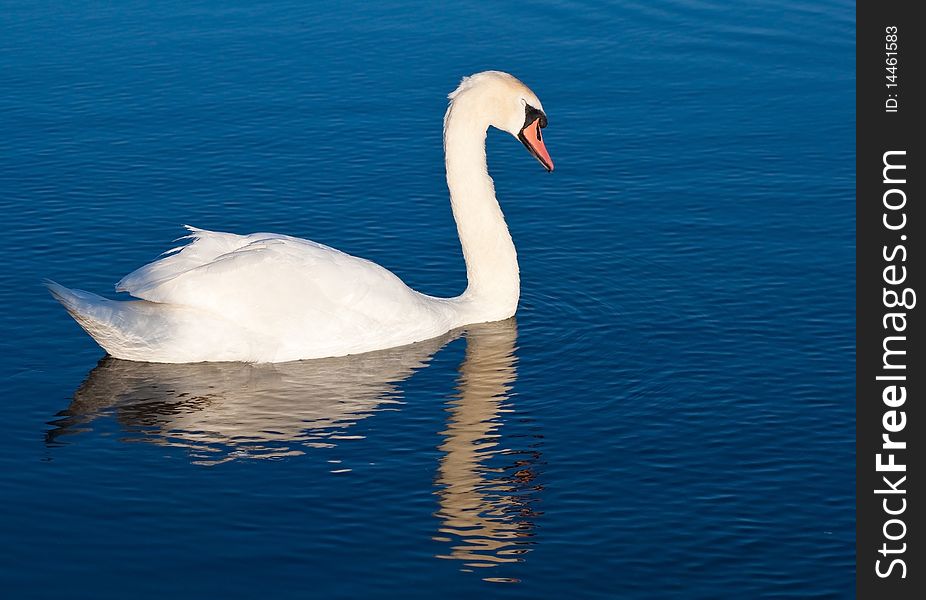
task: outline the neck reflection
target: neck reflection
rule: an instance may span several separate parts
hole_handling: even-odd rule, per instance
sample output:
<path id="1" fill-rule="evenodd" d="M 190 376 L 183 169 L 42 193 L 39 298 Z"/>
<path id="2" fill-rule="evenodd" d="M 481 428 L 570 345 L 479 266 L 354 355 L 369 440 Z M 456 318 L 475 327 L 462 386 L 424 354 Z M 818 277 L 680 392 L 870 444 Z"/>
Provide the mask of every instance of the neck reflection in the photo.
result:
<path id="1" fill-rule="evenodd" d="M 439 534 L 434 540 L 450 544 L 450 551 L 437 557 L 462 561 L 464 568 L 486 568 L 521 561 L 533 543 L 534 520 L 539 514 L 532 508 L 542 488 L 535 480 L 540 462 L 539 435 L 520 435 L 520 449 L 511 435 L 503 445 L 501 430 L 503 419 L 514 413 L 510 401 L 511 389 L 516 379 L 516 327 L 514 319 L 471 328 L 467 333 L 466 358 L 459 367 L 458 394 L 447 403 L 448 423 L 440 449 L 443 453 L 436 478 L 440 507 L 436 514 L 441 520 Z M 506 577 L 485 577 L 493 581 L 517 581 Z"/>

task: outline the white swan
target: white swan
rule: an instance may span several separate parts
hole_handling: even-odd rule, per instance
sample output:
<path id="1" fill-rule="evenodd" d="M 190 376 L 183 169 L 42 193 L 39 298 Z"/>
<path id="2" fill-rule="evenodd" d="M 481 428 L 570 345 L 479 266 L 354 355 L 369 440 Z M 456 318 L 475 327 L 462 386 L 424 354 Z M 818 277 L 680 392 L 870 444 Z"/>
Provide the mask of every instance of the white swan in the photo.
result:
<path id="1" fill-rule="evenodd" d="M 452 207 L 466 264 L 468 286 L 461 296 L 440 299 L 413 291 L 386 268 L 317 243 L 284 235 L 260 233 L 248 235 L 212 232 L 189 227 L 191 242 L 126 276 L 115 288 L 141 300 L 116 301 L 47 281 L 48 289 L 99 345 L 116 358 L 138 361 L 176 363 L 214 361 L 273 362 L 350 355 L 427 340 L 464 325 L 506 319 L 515 313 L 521 288 L 516 253 L 486 166 L 485 137 L 490 125 L 516 136 L 549 172 L 554 167 L 540 135 L 547 121 L 539 99 L 523 83 L 507 73 L 487 71 L 463 79 L 450 98 L 444 121 L 445 162 Z"/>

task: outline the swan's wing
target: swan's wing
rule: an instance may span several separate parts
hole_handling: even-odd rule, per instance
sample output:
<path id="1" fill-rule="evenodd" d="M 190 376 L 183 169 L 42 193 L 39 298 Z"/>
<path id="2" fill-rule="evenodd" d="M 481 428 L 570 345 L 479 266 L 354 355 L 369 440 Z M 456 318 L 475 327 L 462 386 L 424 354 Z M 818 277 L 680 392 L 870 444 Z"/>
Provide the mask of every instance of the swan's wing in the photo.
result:
<path id="1" fill-rule="evenodd" d="M 243 235 L 203 230 L 189 226 L 184 226 L 192 233 L 179 239 L 192 241 L 163 253 L 161 258 L 134 271 L 117 283 L 115 291 L 126 292 L 135 297 L 156 302 L 186 304 L 183 298 L 170 293 L 180 287 L 179 279 L 188 284 L 195 282 L 196 277 L 182 278 L 188 274 L 203 275 L 206 267 L 212 273 L 223 272 L 227 275 L 236 269 L 220 267 L 245 266 L 251 261 L 258 262 L 261 258 L 280 261 L 281 265 L 288 261 L 298 263 L 300 258 L 307 263 L 312 263 L 325 257 L 349 259 L 379 268 L 374 263 L 348 255 L 330 247 L 308 240 L 278 234 L 262 233 Z M 267 249 L 278 252 L 279 256 L 267 257 L 267 252 L 259 252 Z"/>
<path id="2" fill-rule="evenodd" d="M 176 252 L 140 269 L 120 282 L 119 288 L 139 298 L 153 302 L 191 307 L 211 312 L 245 328 L 298 343 L 314 340 L 318 345 L 343 344 L 345 340 L 355 340 L 357 349 L 366 348 L 372 340 L 395 344 L 432 337 L 436 319 L 442 318 L 424 298 L 410 289 L 394 274 L 374 263 L 307 240 L 271 234 L 254 234 L 247 236 L 193 231 L 193 242 Z"/>
<path id="3" fill-rule="evenodd" d="M 126 292 L 136 297 L 145 298 L 146 291 L 157 287 L 186 272 L 209 263 L 221 256 L 235 251 L 250 243 L 261 234 L 243 235 L 208 231 L 189 226 L 184 226 L 190 233 L 179 240 L 191 240 L 186 244 L 164 252 L 161 258 L 134 271 L 117 283 L 115 291 Z"/>

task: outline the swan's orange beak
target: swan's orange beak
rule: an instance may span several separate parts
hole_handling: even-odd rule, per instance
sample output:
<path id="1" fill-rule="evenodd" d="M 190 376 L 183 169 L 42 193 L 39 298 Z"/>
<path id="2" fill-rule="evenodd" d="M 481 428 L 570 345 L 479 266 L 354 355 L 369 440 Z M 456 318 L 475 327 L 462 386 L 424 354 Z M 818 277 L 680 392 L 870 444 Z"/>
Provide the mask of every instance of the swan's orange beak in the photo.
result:
<path id="1" fill-rule="evenodd" d="M 538 161 L 546 168 L 548 172 L 552 172 L 554 168 L 553 162 L 544 144 L 541 131 L 542 127 L 541 120 L 545 126 L 546 118 L 536 118 L 526 125 L 519 134 L 518 138 Z"/>

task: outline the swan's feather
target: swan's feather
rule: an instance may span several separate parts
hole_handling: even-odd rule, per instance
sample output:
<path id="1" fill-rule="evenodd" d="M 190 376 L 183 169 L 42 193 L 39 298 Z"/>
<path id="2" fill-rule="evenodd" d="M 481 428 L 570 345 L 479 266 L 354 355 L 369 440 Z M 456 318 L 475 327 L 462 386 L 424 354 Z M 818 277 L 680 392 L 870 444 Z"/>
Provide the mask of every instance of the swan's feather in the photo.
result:
<path id="1" fill-rule="evenodd" d="M 186 307 L 154 303 L 142 300 L 126 301 L 115 301 L 81 290 L 69 289 L 51 281 L 45 281 L 46 286 L 52 294 L 87 333 L 112 356 L 129 360 L 153 362 L 198 362 L 206 360 L 221 361 L 245 360 L 256 361 L 257 357 L 249 356 L 264 337 L 243 331 L 218 315 Z"/>
<path id="2" fill-rule="evenodd" d="M 137 297 L 146 289 L 156 286 L 194 268 L 207 264 L 222 255 L 236 250 L 248 244 L 250 239 L 256 237 L 208 231 L 186 225 L 184 226 L 190 233 L 179 240 L 192 240 L 188 243 L 171 249 L 162 254 L 161 258 L 138 269 L 123 278 L 116 286 L 116 291 L 129 293 Z"/>
<path id="3" fill-rule="evenodd" d="M 114 357 L 161 362 L 193 362 L 199 360 L 279 361 L 359 353 L 427 339 L 453 328 L 451 306 L 411 290 L 397 276 L 379 265 L 311 241 L 275 234 L 234 235 L 191 228 L 189 244 L 127 275 L 116 287 L 141 300 L 133 302 L 118 302 L 50 283 L 49 288 L 87 332 Z M 181 343 L 176 337 L 182 329 L 184 339 Z"/>

